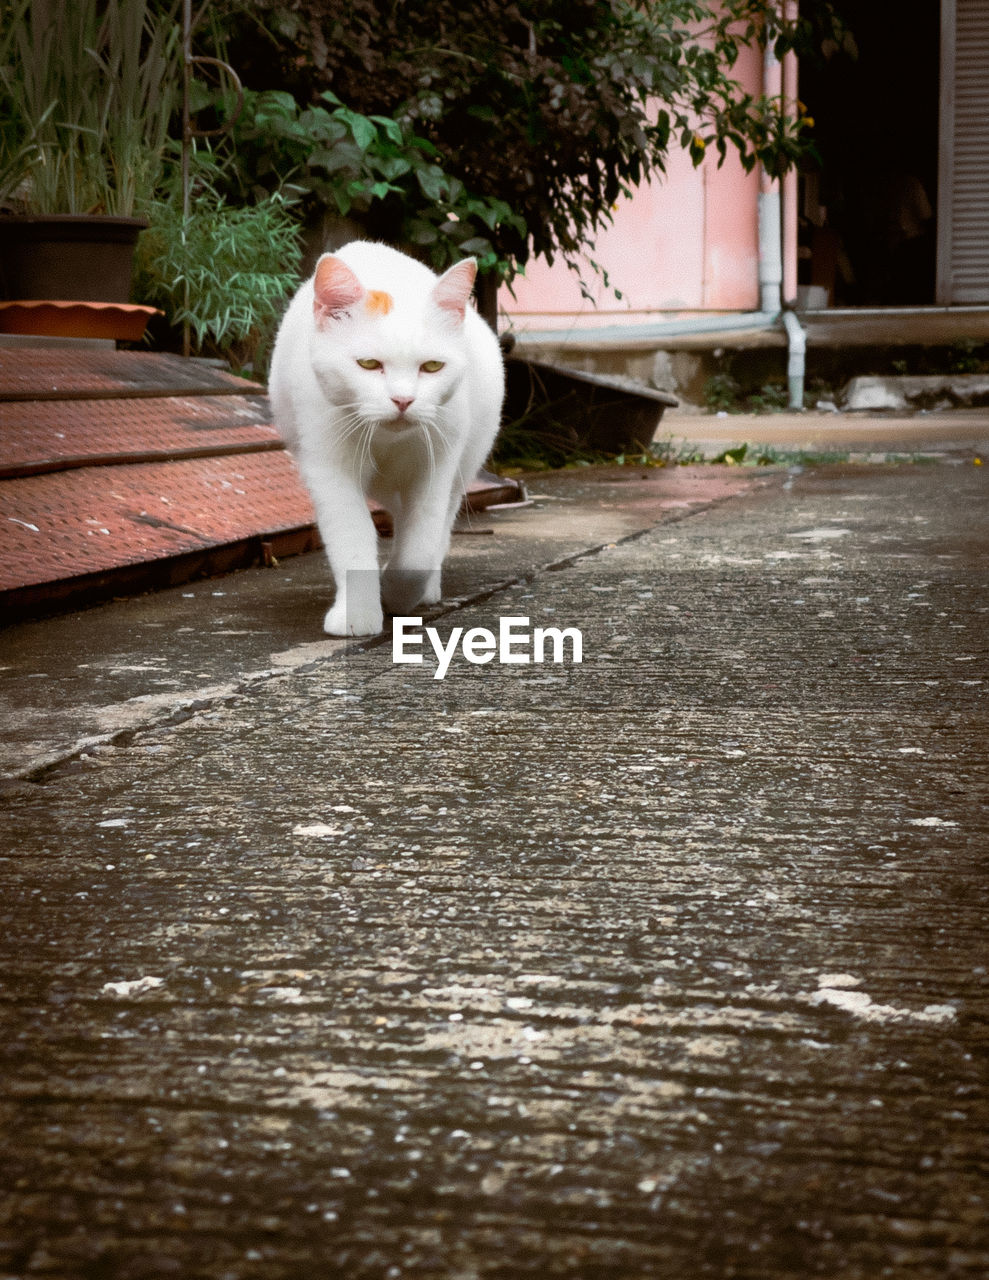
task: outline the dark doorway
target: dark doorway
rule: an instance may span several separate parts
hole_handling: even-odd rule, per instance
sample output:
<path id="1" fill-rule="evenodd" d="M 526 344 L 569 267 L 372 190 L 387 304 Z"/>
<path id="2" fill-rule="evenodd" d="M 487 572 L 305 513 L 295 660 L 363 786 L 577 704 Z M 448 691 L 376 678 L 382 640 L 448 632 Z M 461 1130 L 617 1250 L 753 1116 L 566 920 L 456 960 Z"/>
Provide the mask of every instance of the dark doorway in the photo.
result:
<path id="1" fill-rule="evenodd" d="M 825 288 L 830 305 L 892 306 L 932 304 L 935 296 L 936 230 L 938 152 L 940 0 L 847 0 L 842 7 L 857 47 L 857 55 L 846 49 L 823 49 L 820 58 L 801 61 L 799 95 L 815 122 L 814 135 L 821 163 L 808 162 L 802 175 L 800 281 Z"/>

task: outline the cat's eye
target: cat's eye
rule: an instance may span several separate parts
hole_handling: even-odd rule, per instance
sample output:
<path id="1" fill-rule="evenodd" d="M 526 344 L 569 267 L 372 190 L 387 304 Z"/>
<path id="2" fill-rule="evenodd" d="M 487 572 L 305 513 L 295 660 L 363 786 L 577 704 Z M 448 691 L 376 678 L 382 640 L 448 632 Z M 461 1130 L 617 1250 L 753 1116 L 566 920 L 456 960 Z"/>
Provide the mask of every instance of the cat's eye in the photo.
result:
<path id="1" fill-rule="evenodd" d="M 368 370 L 380 370 L 383 366 L 381 361 L 373 358 L 357 359 L 357 364 L 362 368 Z"/>
<path id="2" fill-rule="evenodd" d="M 435 373 L 440 371 L 444 366 L 444 362 L 439 360 L 430 360 L 423 363 L 420 367 L 421 371 L 427 373 Z"/>

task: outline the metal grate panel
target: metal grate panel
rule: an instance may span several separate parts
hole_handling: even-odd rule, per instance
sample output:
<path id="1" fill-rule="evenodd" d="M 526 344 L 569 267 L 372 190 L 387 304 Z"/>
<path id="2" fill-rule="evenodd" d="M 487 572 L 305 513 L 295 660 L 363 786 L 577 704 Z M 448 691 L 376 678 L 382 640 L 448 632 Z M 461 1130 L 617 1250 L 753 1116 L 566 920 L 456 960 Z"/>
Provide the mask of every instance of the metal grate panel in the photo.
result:
<path id="1" fill-rule="evenodd" d="M 289 454 L 279 452 L 223 458 L 142 464 L 124 467 L 81 469 L 4 481 L 2 492 L 3 559 L 0 563 L 0 591 L 100 572 L 308 525 L 314 520 L 313 509 Z"/>
<path id="2" fill-rule="evenodd" d="M 280 436 L 271 421 L 265 396 L 179 397 L 155 399 L 131 399 L 0 402 L 0 479 L 88 465 L 104 465 L 281 448 Z"/>
<path id="3" fill-rule="evenodd" d="M 290 455 L 283 448 L 261 388 L 212 367 L 152 353 L 0 347 L 0 612 L 11 617 L 223 572 L 275 556 L 295 554 L 318 545 L 313 508 Z M 466 504 L 472 511 L 524 497 L 520 484 L 483 473 L 469 487 Z M 380 533 L 390 533 L 391 517 L 371 506 Z"/>
<path id="4" fill-rule="evenodd" d="M 176 355 L 95 348 L 75 349 L 19 346 L 0 347 L 0 400 L 44 400 L 187 395 L 238 395 L 261 392 L 263 388 L 204 362 L 186 360 Z"/>

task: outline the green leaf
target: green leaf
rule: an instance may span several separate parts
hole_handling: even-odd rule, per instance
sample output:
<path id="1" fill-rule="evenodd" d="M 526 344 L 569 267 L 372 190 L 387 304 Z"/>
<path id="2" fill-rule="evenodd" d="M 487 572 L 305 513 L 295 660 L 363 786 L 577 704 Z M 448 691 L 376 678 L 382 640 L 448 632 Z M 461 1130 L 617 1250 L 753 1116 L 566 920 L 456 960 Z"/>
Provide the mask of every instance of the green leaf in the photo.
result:
<path id="1" fill-rule="evenodd" d="M 712 460 L 716 463 L 732 465 L 738 465 L 742 463 L 748 451 L 748 445 L 744 443 L 735 449 L 726 450 Z"/>
<path id="2" fill-rule="evenodd" d="M 438 165 L 426 165 L 416 171 L 416 176 L 423 194 L 430 200 L 438 202 L 444 199 L 448 190 L 448 183 L 445 173 Z"/>
<path id="3" fill-rule="evenodd" d="M 362 163 L 362 154 L 354 143 L 342 143 L 332 148 L 323 148 L 313 151 L 308 158 L 308 166 L 320 168 L 332 173 L 348 168 L 356 171 L 360 170 Z"/>
<path id="4" fill-rule="evenodd" d="M 213 105 L 214 101 L 214 94 L 212 87 L 199 80 L 192 78 L 189 85 L 189 106 L 190 114 L 194 116 L 208 106 Z"/>
<path id="5" fill-rule="evenodd" d="M 401 145 L 403 141 L 403 137 L 402 130 L 398 122 L 391 118 L 375 115 L 368 118 L 378 125 L 379 125 L 389 139 L 397 145 Z"/>
<path id="6" fill-rule="evenodd" d="M 437 147 L 428 139 L 418 136 L 413 136 L 409 142 L 410 146 L 432 157 L 439 157 L 441 153 Z"/>
<path id="7" fill-rule="evenodd" d="M 468 202 L 467 208 L 470 213 L 480 219 L 490 230 L 494 230 L 499 219 L 497 210 L 493 205 L 483 203 L 477 200 Z"/>
<path id="8" fill-rule="evenodd" d="M 350 130 L 355 142 L 362 152 L 366 151 L 377 138 L 377 127 L 366 117 L 346 108 L 341 108 L 335 114 Z"/>
<path id="9" fill-rule="evenodd" d="M 322 108 L 310 108 L 301 114 L 298 121 L 298 126 L 302 133 L 312 140 L 319 140 L 333 143 L 345 137 L 348 131 L 344 123 L 326 111 Z"/>
<path id="10" fill-rule="evenodd" d="M 420 218 L 415 218 L 408 221 L 405 228 L 406 234 L 412 243 L 424 246 L 434 244 L 439 238 L 437 230 L 432 224 Z"/>
<path id="11" fill-rule="evenodd" d="M 383 177 L 390 182 L 410 172 L 412 165 L 404 156 L 383 156 L 374 160 L 374 166 Z"/>
<path id="12" fill-rule="evenodd" d="M 297 103 L 290 92 L 278 90 L 266 90 L 259 95 L 259 104 L 269 111 L 278 109 L 287 114 L 295 115 L 298 110 Z"/>

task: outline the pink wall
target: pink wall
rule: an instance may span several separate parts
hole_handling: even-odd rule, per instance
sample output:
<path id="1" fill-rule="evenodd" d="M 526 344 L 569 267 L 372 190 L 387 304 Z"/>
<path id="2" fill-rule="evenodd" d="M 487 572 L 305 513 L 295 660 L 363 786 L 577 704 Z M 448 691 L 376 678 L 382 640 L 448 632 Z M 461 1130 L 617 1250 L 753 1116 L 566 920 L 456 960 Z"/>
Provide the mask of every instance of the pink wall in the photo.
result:
<path id="1" fill-rule="evenodd" d="M 599 235 L 594 250 L 587 255 L 608 271 L 610 291 L 585 260 L 581 274 L 595 303 L 583 299 L 577 277 L 559 260 L 552 267 L 535 260 L 514 283 L 515 299 L 503 289 L 498 300 L 505 319 L 516 331 L 595 327 L 619 324 L 645 324 L 681 310 L 757 310 L 759 306 L 758 267 L 758 174 L 747 174 L 731 152 L 720 169 L 713 157 L 695 170 L 687 154 L 674 147 L 669 154 L 666 177 L 643 185 L 616 207 L 613 224 Z M 762 70 L 759 50 L 749 50 L 735 71 L 735 78 L 757 93 Z"/>

